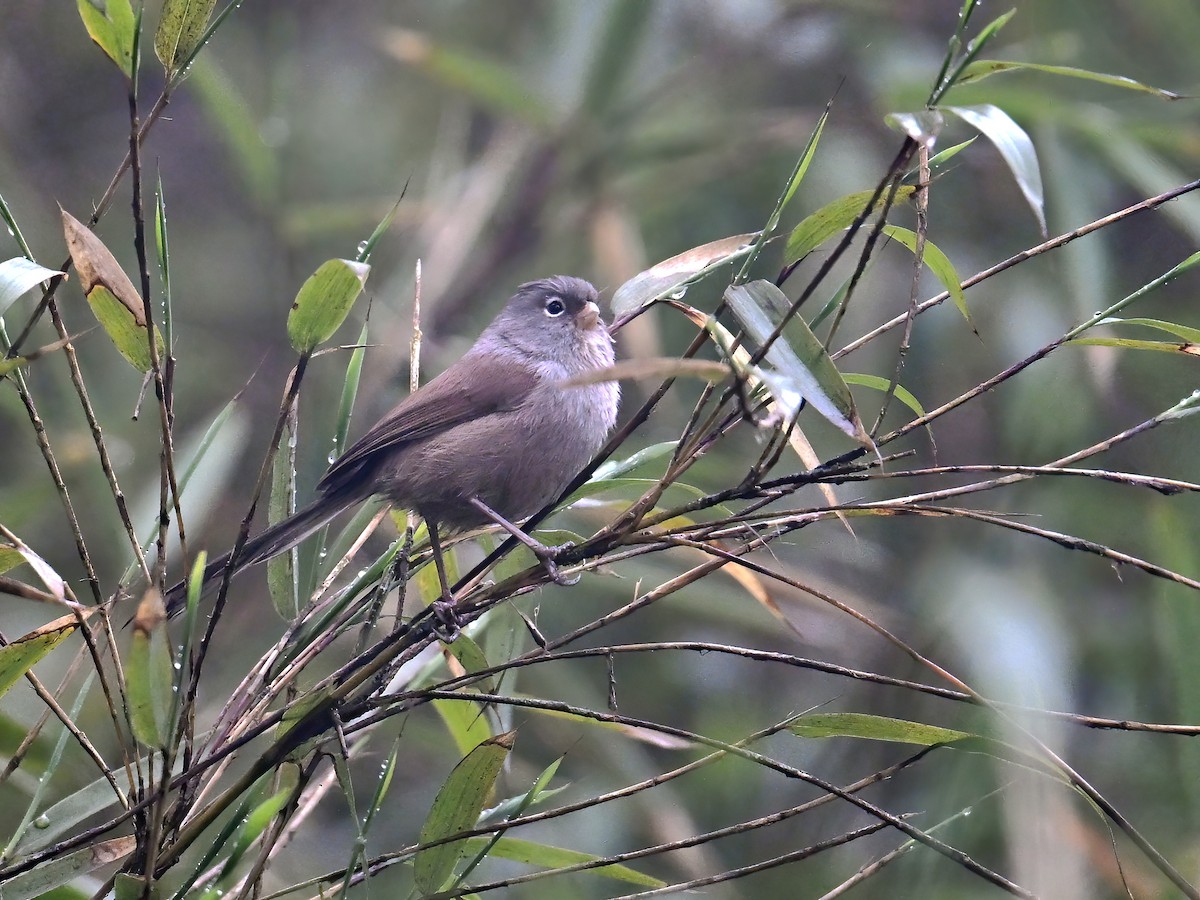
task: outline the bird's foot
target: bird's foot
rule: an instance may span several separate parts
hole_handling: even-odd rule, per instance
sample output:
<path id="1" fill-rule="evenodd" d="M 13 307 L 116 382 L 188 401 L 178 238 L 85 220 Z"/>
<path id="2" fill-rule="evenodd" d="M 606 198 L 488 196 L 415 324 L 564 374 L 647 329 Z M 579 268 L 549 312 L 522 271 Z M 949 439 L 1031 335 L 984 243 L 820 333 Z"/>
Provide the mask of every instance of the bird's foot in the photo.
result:
<path id="1" fill-rule="evenodd" d="M 576 545 L 569 541 L 553 547 L 535 541 L 537 546 L 529 546 L 552 581 L 557 584 L 567 586 L 574 585 L 580 581 L 582 575 L 566 576 L 560 571 L 556 563 L 558 557 Z"/>
<path id="2" fill-rule="evenodd" d="M 432 626 L 433 633 L 444 643 L 451 643 L 457 639 L 461 633 L 464 623 L 456 611 L 453 599 L 440 598 L 431 604 Z"/>

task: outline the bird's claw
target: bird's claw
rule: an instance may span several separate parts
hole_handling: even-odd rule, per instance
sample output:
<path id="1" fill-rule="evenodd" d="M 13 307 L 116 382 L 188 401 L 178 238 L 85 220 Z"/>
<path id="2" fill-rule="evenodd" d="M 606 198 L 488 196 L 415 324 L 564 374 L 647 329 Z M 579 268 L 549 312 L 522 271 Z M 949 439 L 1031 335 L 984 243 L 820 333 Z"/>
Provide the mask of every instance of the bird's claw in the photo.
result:
<path id="1" fill-rule="evenodd" d="M 566 576 L 561 573 L 556 563 L 558 557 L 574 547 L 574 542 L 569 541 L 553 547 L 544 545 L 535 553 L 549 577 L 554 583 L 565 586 L 574 585 L 580 581 L 582 575 Z"/>
<path id="2" fill-rule="evenodd" d="M 456 611 L 453 600 L 441 598 L 431 603 L 432 627 L 433 633 L 443 642 L 449 644 L 458 638 L 462 630 L 463 622 Z"/>

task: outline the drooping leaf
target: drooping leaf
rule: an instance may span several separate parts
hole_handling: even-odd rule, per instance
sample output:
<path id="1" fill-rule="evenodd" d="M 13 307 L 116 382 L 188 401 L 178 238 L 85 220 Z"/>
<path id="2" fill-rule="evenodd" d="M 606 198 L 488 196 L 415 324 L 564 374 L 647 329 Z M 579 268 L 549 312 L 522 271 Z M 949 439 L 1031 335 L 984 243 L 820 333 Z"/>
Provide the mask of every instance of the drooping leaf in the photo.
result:
<path id="1" fill-rule="evenodd" d="M 968 323 L 974 328 L 960 280 L 952 263 L 943 251 L 933 242 L 926 240 L 923 246 L 923 262 L 935 275 L 947 290 L 956 306 Z M 884 234 L 900 243 L 912 252 L 916 252 L 918 234 L 908 229 L 894 225 L 885 225 L 883 229 Z"/>
<path id="2" fill-rule="evenodd" d="M 649 463 L 662 458 L 672 453 L 678 445 L 678 441 L 666 441 L 654 444 L 632 454 L 623 460 L 615 460 L 610 458 L 598 467 L 590 480 L 602 480 L 619 477 L 628 474 Z"/>
<path id="3" fill-rule="evenodd" d="M 889 379 L 869 374 L 843 373 L 843 377 L 848 384 L 856 384 L 874 389 L 885 393 L 891 384 Z M 897 384 L 894 389 L 894 396 L 919 416 L 925 416 L 925 411 L 922 405 L 912 393 L 901 385 Z"/>
<path id="4" fill-rule="evenodd" d="M 65 273 L 41 266 L 24 257 L 16 257 L 0 263 L 0 317 L 4 314 L 14 301 L 37 285 L 63 275 Z"/>
<path id="5" fill-rule="evenodd" d="M 39 554 L 18 538 L 13 538 L 13 543 L 5 543 L 3 546 L 16 552 L 34 571 L 52 596 L 61 602 L 66 602 L 66 584 L 64 580 Z"/>
<path id="6" fill-rule="evenodd" d="M 0 697 L 5 693 L 38 662 L 71 635 L 79 627 L 79 619 L 74 615 L 68 615 L 54 620 L 12 641 L 0 649 Z M 86 617 L 96 613 L 93 607 L 81 612 Z"/>
<path id="7" fill-rule="evenodd" d="M 0 575 L 24 563 L 25 559 L 24 555 L 15 547 L 8 543 L 0 541 Z"/>
<path id="8" fill-rule="evenodd" d="M 77 0 L 77 8 L 90 37 L 117 66 L 128 79 L 133 76 L 133 54 L 135 42 L 136 18 L 129 0 Z"/>
<path id="9" fill-rule="evenodd" d="M 680 358 L 676 357 L 656 357 L 622 361 L 604 369 L 593 370 L 570 378 L 560 383 L 564 388 L 578 387 L 611 381 L 651 378 L 658 379 L 685 376 L 696 377 L 710 381 L 719 381 L 732 373 L 729 365 L 716 361 Z"/>
<path id="10" fill-rule="evenodd" d="M 464 694 L 464 700 L 455 700 L 440 698 L 432 701 L 436 711 L 446 726 L 460 753 L 465 756 L 473 749 L 493 736 L 491 723 L 483 707 L 479 703 L 466 699 Z"/>
<path id="11" fill-rule="evenodd" d="M 120 353 L 138 370 L 147 372 L 153 367 L 148 344 L 145 310 L 141 296 L 112 254 L 94 233 L 64 210 L 62 216 L 65 238 L 83 291 L 94 314 Z M 158 354 L 164 353 L 164 342 L 156 326 L 154 336 Z"/>
<path id="12" fill-rule="evenodd" d="M 614 314 L 619 316 L 634 311 L 651 302 L 668 297 L 676 297 L 685 291 L 686 287 L 720 266 L 735 260 L 750 252 L 758 235 L 751 233 L 736 235 L 699 246 L 658 263 L 627 281 L 614 292 L 611 303 Z"/>
<path id="13" fill-rule="evenodd" d="M 1200 343 L 1200 329 L 1185 326 L 1172 322 L 1155 318 L 1135 317 L 1124 318 L 1116 317 L 1110 317 L 1100 321 L 1097 325 L 1134 325 L 1146 327 L 1162 331 L 1173 335 L 1188 343 Z"/>
<path id="14" fill-rule="evenodd" d="M 283 434 L 272 464 L 271 486 L 268 501 L 268 524 L 275 525 L 296 512 L 296 466 L 297 430 L 295 414 L 286 416 Z M 266 565 L 269 592 L 276 611 L 286 621 L 291 622 L 299 612 L 298 549 L 293 547 L 269 560 Z"/>
<path id="15" fill-rule="evenodd" d="M 334 259 L 324 263 L 303 284 L 294 300 L 287 324 L 288 335 L 294 349 L 303 354 L 309 353 L 332 336 L 342 324 L 354 302 L 361 292 L 370 271 L 370 265 L 350 260 Z"/>
<path id="16" fill-rule="evenodd" d="M 166 625 L 167 617 L 161 594 L 152 588 L 142 600 L 133 621 L 133 634 L 126 665 L 126 673 L 131 725 L 135 737 L 148 748 L 163 748 L 169 745 L 173 730 L 172 717 L 175 693 L 174 672 L 171 647 Z"/>
<path id="17" fill-rule="evenodd" d="M 1014 176 L 1023 195 L 1034 213 L 1042 235 L 1047 233 L 1044 209 L 1044 194 L 1039 164 L 1034 146 L 1028 135 L 1006 112 L 991 104 L 984 104 L 970 107 L 952 106 L 942 107 L 945 111 L 955 114 L 970 126 L 976 129 L 994 144 Z"/>
<path id="18" fill-rule="evenodd" d="M 975 736 L 970 733 L 901 719 L 856 713 L 821 713 L 802 716 L 790 723 L 788 729 L 797 736 L 812 738 L 849 737 L 932 746 L 956 741 Z"/>
<path id="19" fill-rule="evenodd" d="M 197 48 L 217 0 L 165 0 L 154 40 L 155 53 L 169 76 L 173 76 Z"/>
<path id="20" fill-rule="evenodd" d="M 1165 89 L 1157 88 L 1124 76 L 1098 72 L 1072 67 L 1003 60 L 976 60 L 964 68 L 956 80 L 956 84 L 961 85 L 981 80 L 995 74 L 1011 72 L 1033 72 L 1093 81 L 1114 87 L 1146 93 L 1167 100 L 1175 100 L 1182 99 L 1183 95 Z"/>
<path id="21" fill-rule="evenodd" d="M 32 870 L 5 879 L 3 890 L 3 900 L 32 900 L 54 896 L 54 889 L 120 860 L 129 855 L 136 848 L 137 838 L 130 836 L 125 836 L 91 844 L 81 849 L 53 859 Z"/>
<path id="22" fill-rule="evenodd" d="M 775 371 L 760 373 L 772 393 L 786 408 L 797 404 L 785 395 L 792 390 L 813 406 L 815 410 L 850 437 L 866 446 L 873 446 L 858 417 L 849 388 L 822 345 L 799 316 L 792 316 L 779 338 L 772 343 L 765 356 Z M 791 302 L 783 292 L 771 282 L 760 280 L 726 289 L 725 300 L 751 338 L 762 347 L 776 330 L 791 307 Z"/>
<path id="23" fill-rule="evenodd" d="M 862 191 L 839 198 L 826 205 L 808 216 L 797 225 L 788 236 L 784 253 L 784 261 L 787 266 L 798 261 L 838 232 L 850 226 L 861 213 L 874 195 L 875 191 Z M 899 204 L 910 198 L 917 188 L 910 185 L 902 185 L 896 191 L 894 203 Z M 873 210 L 881 209 L 887 200 L 887 192 L 883 192 L 875 203 Z"/>
<path id="24" fill-rule="evenodd" d="M 552 869 L 589 863 L 602 857 L 598 855 L 517 838 L 501 837 L 489 848 L 489 855 L 543 869 Z M 663 887 L 666 882 L 622 864 L 612 864 L 581 869 L 578 874 L 603 877 L 634 885 L 650 888 Z M 489 838 L 477 837 L 467 840 L 467 848 L 474 852 L 487 848 Z"/>
<path id="25" fill-rule="evenodd" d="M 1076 338 L 1065 342 L 1069 344 L 1099 346 L 1127 349 L 1174 353 L 1180 353 L 1196 357 L 1200 356 L 1200 344 L 1189 342 L 1179 342 L 1157 341 L 1109 337 L 1088 337 L 1086 338 Z"/>
<path id="26" fill-rule="evenodd" d="M 915 112 L 898 112 L 886 114 L 884 121 L 888 126 L 906 135 L 929 149 L 933 147 L 945 123 L 944 117 L 941 112 L 935 109 L 928 109 Z"/>
<path id="27" fill-rule="evenodd" d="M 477 822 L 515 739 L 515 732 L 506 732 L 481 743 L 456 765 L 440 789 L 420 832 L 420 843 L 426 844 L 469 829 Z M 445 843 L 419 851 L 414 861 L 415 879 L 418 890 L 425 894 L 436 892 L 451 875 L 455 865 L 467 848 L 466 842 L 460 840 Z"/>
<path id="28" fill-rule="evenodd" d="M 15 369 L 26 365 L 42 357 L 59 350 L 76 340 L 79 336 L 69 336 L 63 338 L 23 354 L 16 356 L 0 359 L 0 377 L 4 376 Z"/>

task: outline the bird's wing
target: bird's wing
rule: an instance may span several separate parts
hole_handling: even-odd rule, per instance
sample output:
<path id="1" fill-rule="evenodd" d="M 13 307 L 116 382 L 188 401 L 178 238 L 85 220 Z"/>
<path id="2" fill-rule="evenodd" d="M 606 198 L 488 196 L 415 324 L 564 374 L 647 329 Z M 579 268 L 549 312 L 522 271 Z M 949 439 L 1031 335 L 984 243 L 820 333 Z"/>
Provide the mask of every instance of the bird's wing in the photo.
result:
<path id="1" fill-rule="evenodd" d="M 537 375 L 530 368 L 516 361 L 497 356 L 469 355 L 399 403 L 331 465 L 318 484 L 318 490 L 324 493 L 335 492 L 355 475 L 378 458 L 378 454 L 409 442 L 430 437 L 458 424 L 519 406 L 537 383 Z"/>

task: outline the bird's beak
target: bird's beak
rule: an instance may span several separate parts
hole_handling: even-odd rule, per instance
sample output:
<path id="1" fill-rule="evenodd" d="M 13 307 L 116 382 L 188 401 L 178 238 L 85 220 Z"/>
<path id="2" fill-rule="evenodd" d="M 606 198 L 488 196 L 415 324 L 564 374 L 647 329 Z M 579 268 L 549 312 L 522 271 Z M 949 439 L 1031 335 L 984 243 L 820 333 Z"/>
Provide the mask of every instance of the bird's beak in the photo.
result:
<path id="1" fill-rule="evenodd" d="M 575 319 L 577 326 L 580 330 L 587 331 L 595 329 L 600 321 L 600 314 L 598 305 L 594 302 L 589 301 L 576 315 Z"/>

